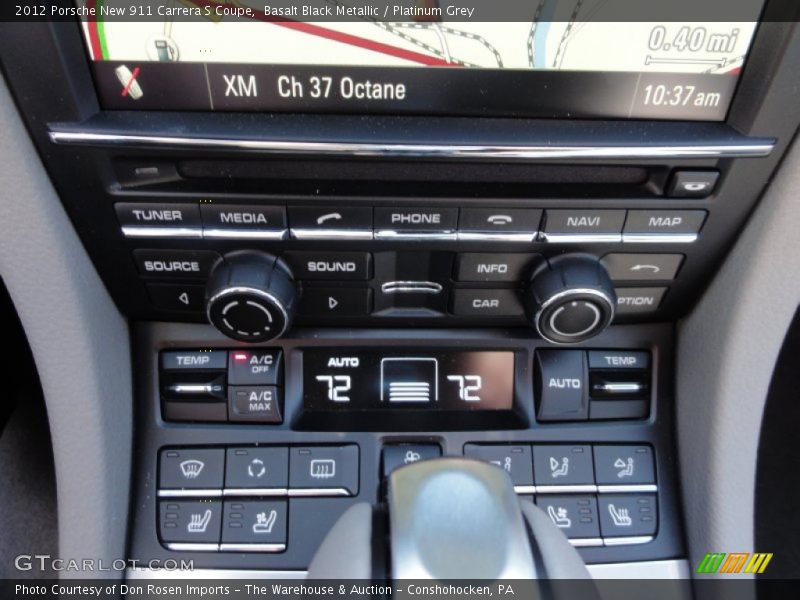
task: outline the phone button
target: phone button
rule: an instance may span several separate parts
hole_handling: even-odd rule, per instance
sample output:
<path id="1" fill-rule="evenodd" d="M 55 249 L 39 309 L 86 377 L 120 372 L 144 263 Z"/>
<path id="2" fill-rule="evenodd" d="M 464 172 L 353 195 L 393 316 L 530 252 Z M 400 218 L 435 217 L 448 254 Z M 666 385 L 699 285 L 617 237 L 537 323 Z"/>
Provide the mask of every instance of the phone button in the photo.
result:
<path id="1" fill-rule="evenodd" d="M 534 239 L 538 230 L 542 215 L 542 209 L 479 208 L 461 208 L 458 226 L 459 233 L 469 232 L 482 233 L 530 233 Z"/>
<path id="2" fill-rule="evenodd" d="M 292 238 L 304 240 L 325 239 L 372 239 L 373 225 L 373 209 L 369 207 L 351 207 L 318 206 L 314 207 L 289 207 L 289 220 Z"/>

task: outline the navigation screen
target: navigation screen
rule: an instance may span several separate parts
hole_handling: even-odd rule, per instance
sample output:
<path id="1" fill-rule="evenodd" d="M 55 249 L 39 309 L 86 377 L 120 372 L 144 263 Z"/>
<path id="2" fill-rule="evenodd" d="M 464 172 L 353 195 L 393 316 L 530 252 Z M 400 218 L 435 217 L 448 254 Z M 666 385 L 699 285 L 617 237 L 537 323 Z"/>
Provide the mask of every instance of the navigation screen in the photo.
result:
<path id="1" fill-rule="evenodd" d="M 144 0 L 77 0 L 83 33 L 103 106 L 108 109 L 322 112 L 597 118 L 645 118 L 717 121 L 724 120 L 754 35 L 763 0 L 545 0 L 496 2 L 420 0 L 397 1 L 313 0 L 298 2 L 259 0 Z M 690 20 L 722 16 L 736 21 Z M 649 6 L 657 19 L 647 20 Z M 676 14 L 685 21 L 670 20 Z"/>

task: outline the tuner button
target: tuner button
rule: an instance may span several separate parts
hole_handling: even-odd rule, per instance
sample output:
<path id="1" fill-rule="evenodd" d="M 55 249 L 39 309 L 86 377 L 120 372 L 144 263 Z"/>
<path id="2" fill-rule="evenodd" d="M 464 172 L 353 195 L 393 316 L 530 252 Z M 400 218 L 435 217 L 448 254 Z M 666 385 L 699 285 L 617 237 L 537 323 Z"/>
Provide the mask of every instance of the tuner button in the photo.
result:
<path id="1" fill-rule="evenodd" d="M 227 254 L 214 268 L 209 279 L 206 292 L 206 305 L 208 319 L 217 329 L 227 336 L 243 342 L 264 342 L 278 338 L 290 327 L 296 302 L 297 293 L 290 270 L 281 260 L 272 255 L 260 252 L 244 251 Z"/>
<path id="2" fill-rule="evenodd" d="M 527 316 L 541 336 L 548 341 L 561 344 L 576 343 L 590 339 L 604 330 L 613 319 L 616 303 L 614 287 L 606 269 L 595 257 L 578 255 L 567 255 L 550 260 L 535 273 L 524 299 Z"/>

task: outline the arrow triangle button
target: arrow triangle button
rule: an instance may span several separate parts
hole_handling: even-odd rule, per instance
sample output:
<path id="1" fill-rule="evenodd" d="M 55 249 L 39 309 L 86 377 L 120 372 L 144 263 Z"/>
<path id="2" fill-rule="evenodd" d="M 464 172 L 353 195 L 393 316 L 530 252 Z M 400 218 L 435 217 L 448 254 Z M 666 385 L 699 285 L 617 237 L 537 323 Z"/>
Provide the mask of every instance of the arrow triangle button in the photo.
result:
<path id="1" fill-rule="evenodd" d="M 328 299 L 328 306 L 330 310 L 334 310 L 338 305 L 339 303 L 334 296 L 329 296 Z"/>

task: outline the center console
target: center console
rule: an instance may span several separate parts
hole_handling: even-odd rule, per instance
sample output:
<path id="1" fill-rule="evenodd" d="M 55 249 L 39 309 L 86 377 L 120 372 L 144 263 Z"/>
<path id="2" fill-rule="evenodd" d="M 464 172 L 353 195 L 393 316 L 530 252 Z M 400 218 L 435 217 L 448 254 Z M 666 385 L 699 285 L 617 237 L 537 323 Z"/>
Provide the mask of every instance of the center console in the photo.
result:
<path id="1" fill-rule="evenodd" d="M 120 23 L 85 20 L 2 26 L 3 68 L 35 142 L 75 228 L 116 305 L 131 323 L 136 384 L 134 477 L 128 555 L 143 562 L 191 558 L 197 567 L 303 575 L 326 534 L 344 511 L 356 503 L 385 504 L 387 475 L 404 465 L 448 455 L 491 463 L 508 474 L 520 498 L 540 506 L 590 566 L 685 558 L 673 411 L 675 325 L 693 307 L 738 235 L 800 120 L 799 106 L 784 102 L 780 90 L 795 83 L 800 50 L 793 22 L 757 21 L 762 4 L 754 1 L 755 12 L 746 28 L 710 23 L 695 56 L 725 55 L 711 71 L 688 67 L 668 50 L 681 34 L 677 23 L 647 28 L 645 62 L 611 68 L 592 59 L 589 42 L 560 57 L 559 68 L 542 67 L 532 49 L 530 71 L 461 61 L 425 47 L 407 48 L 397 23 L 368 41 L 392 60 L 423 61 L 423 68 L 369 63 L 334 54 L 314 66 L 293 64 L 276 41 L 271 65 L 193 56 L 187 22 L 175 21 L 175 35 L 150 37 L 140 47 L 117 42 Z M 290 33 L 365 47 L 342 22 L 298 23 Z M 235 22 L 243 40 L 259 25 Z M 492 22 L 481 39 L 487 44 L 500 37 Z M 33 68 L 47 77 L 25 76 Z"/>

